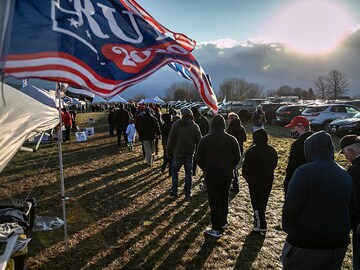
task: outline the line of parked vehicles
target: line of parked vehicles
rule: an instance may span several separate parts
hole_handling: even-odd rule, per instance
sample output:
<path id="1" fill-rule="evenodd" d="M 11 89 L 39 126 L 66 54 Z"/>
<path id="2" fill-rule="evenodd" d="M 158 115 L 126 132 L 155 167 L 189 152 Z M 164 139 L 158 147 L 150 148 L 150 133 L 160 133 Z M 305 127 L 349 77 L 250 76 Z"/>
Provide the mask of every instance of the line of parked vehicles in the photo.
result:
<path id="1" fill-rule="evenodd" d="M 276 124 L 282 126 L 289 124 L 293 117 L 300 115 L 307 117 L 311 124 L 311 128 L 316 131 L 323 129 L 330 133 L 342 136 L 348 134 L 353 134 L 360 135 L 360 100 L 315 101 L 300 101 L 293 97 L 288 101 L 265 99 L 247 99 L 242 102 L 236 101 L 231 101 L 223 103 L 219 103 L 219 113 L 226 118 L 229 112 L 236 112 L 243 122 L 250 120 L 252 114 L 256 109 L 257 105 L 261 105 L 266 114 L 267 124 Z M 212 113 L 203 102 L 184 102 L 170 102 L 169 106 L 177 109 L 181 109 L 185 107 L 189 108 L 196 106 L 202 115 L 208 115 Z"/>

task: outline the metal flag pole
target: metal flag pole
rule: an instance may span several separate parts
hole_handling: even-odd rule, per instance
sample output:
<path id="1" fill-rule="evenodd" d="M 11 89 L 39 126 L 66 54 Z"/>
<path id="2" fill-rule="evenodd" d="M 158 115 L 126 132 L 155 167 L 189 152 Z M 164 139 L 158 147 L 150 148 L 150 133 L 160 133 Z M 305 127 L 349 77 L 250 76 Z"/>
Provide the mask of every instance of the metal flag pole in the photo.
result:
<path id="1" fill-rule="evenodd" d="M 64 179 L 63 170 L 62 149 L 62 127 L 61 106 L 61 89 L 57 82 L 56 87 L 56 89 L 58 101 L 59 102 L 58 106 L 59 116 L 59 126 L 60 124 L 58 131 L 58 150 L 59 158 L 60 170 L 61 190 L 62 206 L 63 210 L 64 228 L 64 237 L 65 251 L 69 251 L 68 242 L 67 228 L 66 209 L 66 204 L 67 198 L 65 195 Z"/>

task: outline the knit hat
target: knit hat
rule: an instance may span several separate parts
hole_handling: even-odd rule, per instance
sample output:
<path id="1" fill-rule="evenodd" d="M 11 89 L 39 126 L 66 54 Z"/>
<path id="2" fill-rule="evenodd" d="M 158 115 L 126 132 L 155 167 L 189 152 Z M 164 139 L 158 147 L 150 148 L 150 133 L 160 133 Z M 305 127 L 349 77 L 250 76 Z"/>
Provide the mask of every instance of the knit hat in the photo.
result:
<path id="1" fill-rule="evenodd" d="M 192 111 L 188 108 L 185 108 L 181 110 L 181 115 L 184 116 L 188 115 L 193 116 L 193 115 Z"/>

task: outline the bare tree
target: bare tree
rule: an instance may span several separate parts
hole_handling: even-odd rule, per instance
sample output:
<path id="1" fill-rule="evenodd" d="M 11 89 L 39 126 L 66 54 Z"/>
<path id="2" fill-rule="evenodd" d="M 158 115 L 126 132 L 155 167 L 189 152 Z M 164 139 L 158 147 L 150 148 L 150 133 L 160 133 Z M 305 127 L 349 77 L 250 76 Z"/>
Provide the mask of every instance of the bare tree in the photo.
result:
<path id="1" fill-rule="evenodd" d="M 195 87 L 193 83 L 185 81 L 186 82 L 176 82 L 171 84 L 165 91 L 165 99 L 170 100 L 200 100 L 200 96 L 197 89 Z"/>
<path id="2" fill-rule="evenodd" d="M 260 85 L 261 84 L 250 83 L 245 80 L 246 79 L 241 78 L 237 78 L 231 77 L 232 78 L 227 78 L 220 84 L 219 93 L 220 96 L 225 97 L 226 95 L 227 100 L 242 100 L 248 98 L 255 97 L 259 97 L 263 95 L 264 90 L 264 86 Z"/>
<path id="3" fill-rule="evenodd" d="M 344 74 L 337 70 L 331 70 L 327 76 L 326 79 L 326 93 L 329 98 L 333 98 L 336 99 L 339 97 L 343 96 L 348 90 L 349 84 L 346 78 L 345 74 Z"/>
<path id="4" fill-rule="evenodd" d="M 136 94 L 129 100 L 132 101 L 137 101 L 135 102 L 142 100 L 140 99 L 144 99 L 146 98 L 145 94 L 141 93 L 137 94 Z"/>
<path id="5" fill-rule="evenodd" d="M 326 89 L 326 80 L 325 76 L 320 76 L 314 81 L 313 82 L 317 88 L 316 89 L 317 94 L 319 94 L 321 98 L 322 99 L 324 100 L 325 99 Z"/>

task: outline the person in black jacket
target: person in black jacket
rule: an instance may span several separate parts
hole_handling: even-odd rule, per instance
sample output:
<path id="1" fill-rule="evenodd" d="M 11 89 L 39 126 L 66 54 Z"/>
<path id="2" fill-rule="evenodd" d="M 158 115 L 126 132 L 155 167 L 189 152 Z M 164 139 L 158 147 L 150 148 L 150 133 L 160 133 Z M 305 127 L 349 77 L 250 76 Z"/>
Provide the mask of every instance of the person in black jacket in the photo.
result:
<path id="1" fill-rule="evenodd" d="M 114 135 L 114 122 L 115 108 L 112 106 L 111 106 L 108 116 L 109 131 L 109 135 L 112 136 Z"/>
<path id="2" fill-rule="evenodd" d="M 193 114 L 194 120 L 195 123 L 199 126 L 201 133 L 202 136 L 204 136 L 207 134 L 208 134 L 210 127 L 209 122 L 207 118 L 202 116 L 201 115 L 197 107 L 192 107 L 191 110 Z M 192 172 L 194 177 L 196 175 L 196 171 L 197 165 L 195 160 L 193 163 L 193 170 Z"/>
<path id="3" fill-rule="evenodd" d="M 145 109 L 145 114 L 141 117 L 140 122 L 140 137 L 143 143 L 146 161 L 147 165 L 151 166 L 153 162 L 153 156 L 155 149 L 155 143 L 154 141 L 156 137 L 160 135 L 160 129 L 158 121 L 155 117 L 151 115 L 149 107 Z"/>
<path id="4" fill-rule="evenodd" d="M 172 124 L 172 115 L 169 113 L 163 113 L 162 116 L 163 123 L 161 126 L 162 148 L 163 146 L 163 163 L 161 167 L 161 172 L 164 173 L 167 165 L 169 164 L 169 176 L 171 176 L 171 157 L 170 157 L 166 148 L 167 144 L 168 137 Z"/>
<path id="5" fill-rule="evenodd" d="M 286 174 L 284 182 L 284 191 L 286 196 L 288 188 L 289 183 L 295 170 L 302 165 L 306 163 L 304 149 L 304 143 L 307 138 L 314 133 L 310 130 L 310 122 L 306 117 L 302 116 L 297 116 L 292 119 L 291 123 L 285 126 L 285 127 L 290 129 L 291 137 L 297 140 L 292 144 L 290 151 L 288 162 L 286 170 Z"/>
<path id="6" fill-rule="evenodd" d="M 253 146 L 246 152 L 244 162 L 242 168 L 242 173 L 248 184 L 250 193 L 251 202 L 254 213 L 254 224 L 253 231 L 258 232 L 266 232 L 267 228 L 267 224 L 265 214 L 269 196 L 271 191 L 274 179 L 274 171 L 277 165 L 278 159 L 278 155 L 275 149 L 268 144 L 268 133 L 263 129 L 258 129 L 253 134 L 253 140 L 255 145 Z"/>
<path id="7" fill-rule="evenodd" d="M 228 119 L 229 123 L 227 132 L 231 135 L 233 135 L 237 140 L 239 144 L 241 155 L 243 154 L 243 144 L 247 139 L 246 133 L 244 128 L 241 124 L 241 121 L 236 113 L 232 112 L 231 111 L 228 115 Z M 234 170 L 234 174 L 231 191 L 238 193 L 239 191 L 239 180 L 238 165 Z"/>
<path id="8" fill-rule="evenodd" d="M 351 166 L 348 168 L 347 172 L 351 175 L 356 193 L 358 201 L 358 206 L 355 218 L 352 223 L 353 237 L 352 236 L 353 256 L 353 269 L 360 269 L 360 235 L 356 232 L 356 228 L 359 226 L 360 220 L 360 209 L 359 205 L 360 195 L 360 136 L 352 135 L 346 135 L 341 139 L 340 143 L 341 149 L 340 153 L 344 154 L 346 159 L 351 162 Z"/>
<path id="9" fill-rule="evenodd" d="M 128 125 L 130 117 L 129 113 L 126 109 L 125 111 L 123 104 L 120 104 L 118 109 L 115 110 L 113 123 L 116 129 L 118 141 L 117 139 L 117 144 L 120 148 L 121 144 L 121 134 L 123 135 L 125 144 L 125 148 L 127 145 L 127 138 L 126 129 Z"/>
<path id="10" fill-rule="evenodd" d="M 211 129 L 210 133 L 201 139 L 197 150 L 196 161 L 199 167 L 204 171 L 210 208 L 212 228 L 204 232 L 207 234 L 216 237 L 221 237 L 221 233 L 228 225 L 227 217 L 228 213 L 228 201 L 229 189 L 233 175 L 233 171 L 235 167 L 239 163 L 241 156 L 238 142 L 234 136 L 230 135 L 225 132 L 225 121 L 222 115 L 215 115 L 211 121 Z"/>

